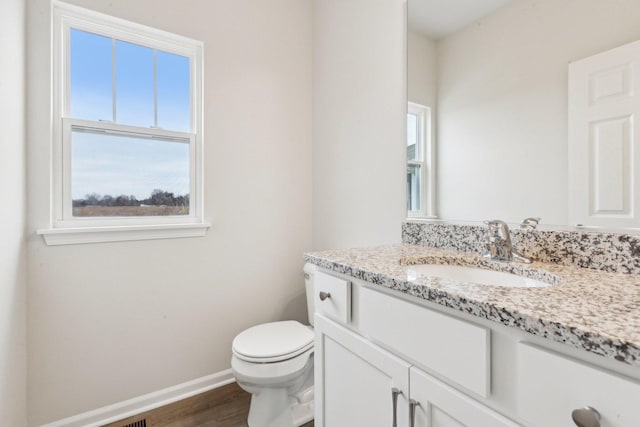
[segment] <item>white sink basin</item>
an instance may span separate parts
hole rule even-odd
[[[491,286],[514,287],[548,287],[553,285],[548,283],[514,274],[509,273],[464,266],[452,265],[427,264],[421,265],[413,265],[409,267],[409,280],[413,280],[417,279],[417,275],[437,277],[450,280]]]

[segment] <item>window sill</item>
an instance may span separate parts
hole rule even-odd
[[[196,224],[173,224],[130,226],[87,227],[77,228],[54,228],[37,230],[37,234],[43,236],[45,243],[49,246],[78,244],[144,240],[177,238],[200,237],[204,237],[211,225],[207,223],[200,223]]]
[[[419,215],[408,215],[406,219],[408,221],[443,221],[438,216],[434,215],[423,215],[425,216]]]

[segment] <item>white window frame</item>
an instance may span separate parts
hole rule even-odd
[[[436,186],[435,163],[435,147],[433,133],[432,111],[430,107],[408,101],[407,110],[407,115],[410,114],[417,116],[418,122],[417,126],[416,159],[407,159],[407,166],[411,165],[420,166],[421,176],[420,195],[421,209],[417,211],[407,210],[407,218],[436,219]]]
[[[49,244],[62,244],[175,237],[203,236],[210,225],[204,222],[203,155],[203,42],[194,40],[54,0],[52,9],[53,25],[52,66],[52,131],[51,222],[48,229],[38,230]],[[189,132],[170,131],[152,127],[147,128],[113,123],[70,118],[70,28],[88,32],[187,57],[190,61],[190,90],[191,120]],[[157,138],[189,143],[190,171],[189,215],[134,217],[72,217],[71,175],[71,131],[75,127],[140,138]]]

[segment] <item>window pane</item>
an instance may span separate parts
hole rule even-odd
[[[187,132],[191,132],[190,117],[190,62],[188,57],[182,56],[160,51],[157,51],[157,82],[158,126],[164,129]]]
[[[421,167],[418,165],[408,165],[407,174],[407,207],[408,211],[420,211],[421,207],[420,193],[421,183]]]
[[[155,126],[154,113],[154,80],[153,49],[117,40],[116,45],[116,123],[145,127]]]
[[[189,141],[179,142],[157,139],[148,139],[93,132],[82,129],[72,129],[72,147],[71,186],[73,202],[73,216],[78,217],[107,216],[144,216],[189,215],[189,191],[190,187],[189,162]]]
[[[407,114],[407,160],[417,160],[419,154],[417,149],[418,145],[418,122],[419,124],[418,116],[414,114]]]
[[[92,120],[100,120],[113,121],[112,80],[112,39],[71,28],[70,33],[70,114],[72,118]]]

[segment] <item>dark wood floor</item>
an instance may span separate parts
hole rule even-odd
[[[235,382],[205,393],[122,420],[109,424],[103,427],[123,427],[127,426],[138,427],[144,427],[142,420],[146,421],[146,427],[247,427],[246,419],[248,414],[250,399],[250,395],[238,387]],[[304,425],[303,427],[314,427],[313,421]]]

